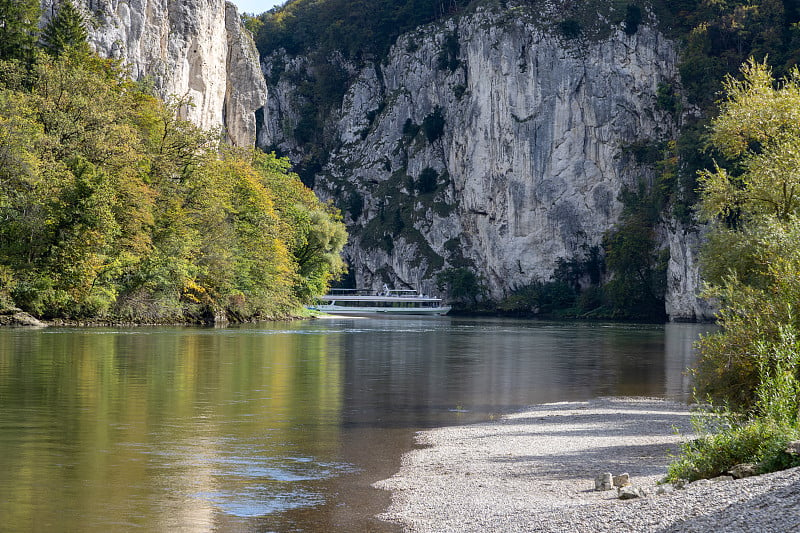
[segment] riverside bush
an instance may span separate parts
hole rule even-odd
[[[761,473],[767,472],[800,465],[800,461],[785,453],[786,445],[799,435],[796,428],[768,419],[756,419],[744,421],[730,413],[725,414],[711,414],[693,419],[694,430],[702,436],[683,445],[680,457],[668,467],[667,480],[673,482],[683,478],[691,481],[716,477],[724,474],[734,466],[743,463],[756,463]],[[716,427],[712,429],[703,424],[710,424]]]
[[[710,223],[711,237],[701,256],[708,287],[705,294],[719,299],[718,320],[723,329],[700,340],[700,358],[695,372],[697,391],[735,410],[707,418],[712,424],[696,424],[702,437],[685,445],[681,456],[670,468],[669,479],[715,477],[740,462],[757,462],[762,472],[800,464],[799,459],[783,452],[787,443],[799,436],[798,411],[800,407],[800,321],[796,309],[800,296],[800,193],[797,176],[800,169],[800,133],[796,114],[800,104],[800,71],[796,70],[788,77],[776,82],[766,65],[752,60],[742,67],[743,80],[728,78],[725,83],[727,98],[721,102],[721,113],[712,123],[711,144],[732,162],[731,169],[719,168],[701,173],[701,212]]]

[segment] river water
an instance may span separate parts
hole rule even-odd
[[[0,531],[398,531],[372,517],[388,504],[389,496],[369,485],[398,471],[401,454],[413,448],[413,432],[428,427],[482,421],[531,404],[615,395],[643,395],[687,400],[690,388],[684,369],[693,362],[692,343],[708,326],[678,324],[634,325],[447,318],[333,319],[274,323],[223,329],[180,328],[0,330]]]

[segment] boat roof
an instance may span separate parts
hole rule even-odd
[[[357,295],[329,294],[322,297],[320,299],[329,300],[354,301],[437,301],[441,301],[441,298],[429,297],[417,295]]]

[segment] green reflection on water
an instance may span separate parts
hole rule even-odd
[[[320,496],[313,491],[313,482],[348,466],[335,463],[341,408],[342,371],[336,342],[328,343],[322,335],[289,335],[267,331],[237,331],[186,329],[144,330],[0,331],[0,468],[3,473],[0,500],[1,527],[13,530],[102,530],[128,528],[207,530],[219,523],[221,513],[246,518],[297,505],[319,503]],[[294,487],[297,480],[305,482],[302,490]]]
[[[389,497],[371,488],[373,481],[393,475],[419,428],[484,420],[499,413],[537,403],[586,399],[600,395],[650,395],[684,399],[690,388],[683,371],[693,358],[691,344],[700,330],[687,325],[650,326],[450,318],[410,320],[327,320],[262,325],[224,330],[165,328],[21,331],[0,328],[0,530],[117,531],[130,529],[200,531],[393,531],[374,519]]]

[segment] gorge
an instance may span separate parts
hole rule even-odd
[[[623,189],[654,185],[653,162],[641,157],[641,148],[674,141],[684,114],[695,112],[689,104],[672,110],[659,103],[659,87],[681,87],[677,43],[662,32],[654,14],[648,11],[635,29],[607,19],[599,8],[595,26],[576,36],[559,24],[561,3],[488,2],[403,33],[386,54],[362,54],[357,61],[334,52],[320,62],[307,55],[276,49],[262,56],[260,70],[256,50],[233,5],[222,2],[85,0],[78,3],[92,16],[91,45],[104,56],[125,58],[135,79],[150,78],[161,96],[191,97],[194,106],[184,107],[183,114],[204,127],[224,127],[231,143],[276,151],[307,170],[301,175],[322,199],[333,201],[343,212],[351,237],[345,253],[356,286],[368,288],[387,284],[437,293],[436,275],[452,268],[468,268],[483,279],[490,297],[499,298],[534,280],[549,280],[560,261],[582,261],[619,222],[624,206],[619,197]],[[713,312],[697,295],[700,283],[695,256],[701,239],[695,226],[664,215],[656,228],[657,247],[670,257],[666,265],[666,312],[672,320],[709,319]],[[341,98],[324,107],[305,88],[328,81],[340,83]],[[51,1],[43,0],[45,14]]]

